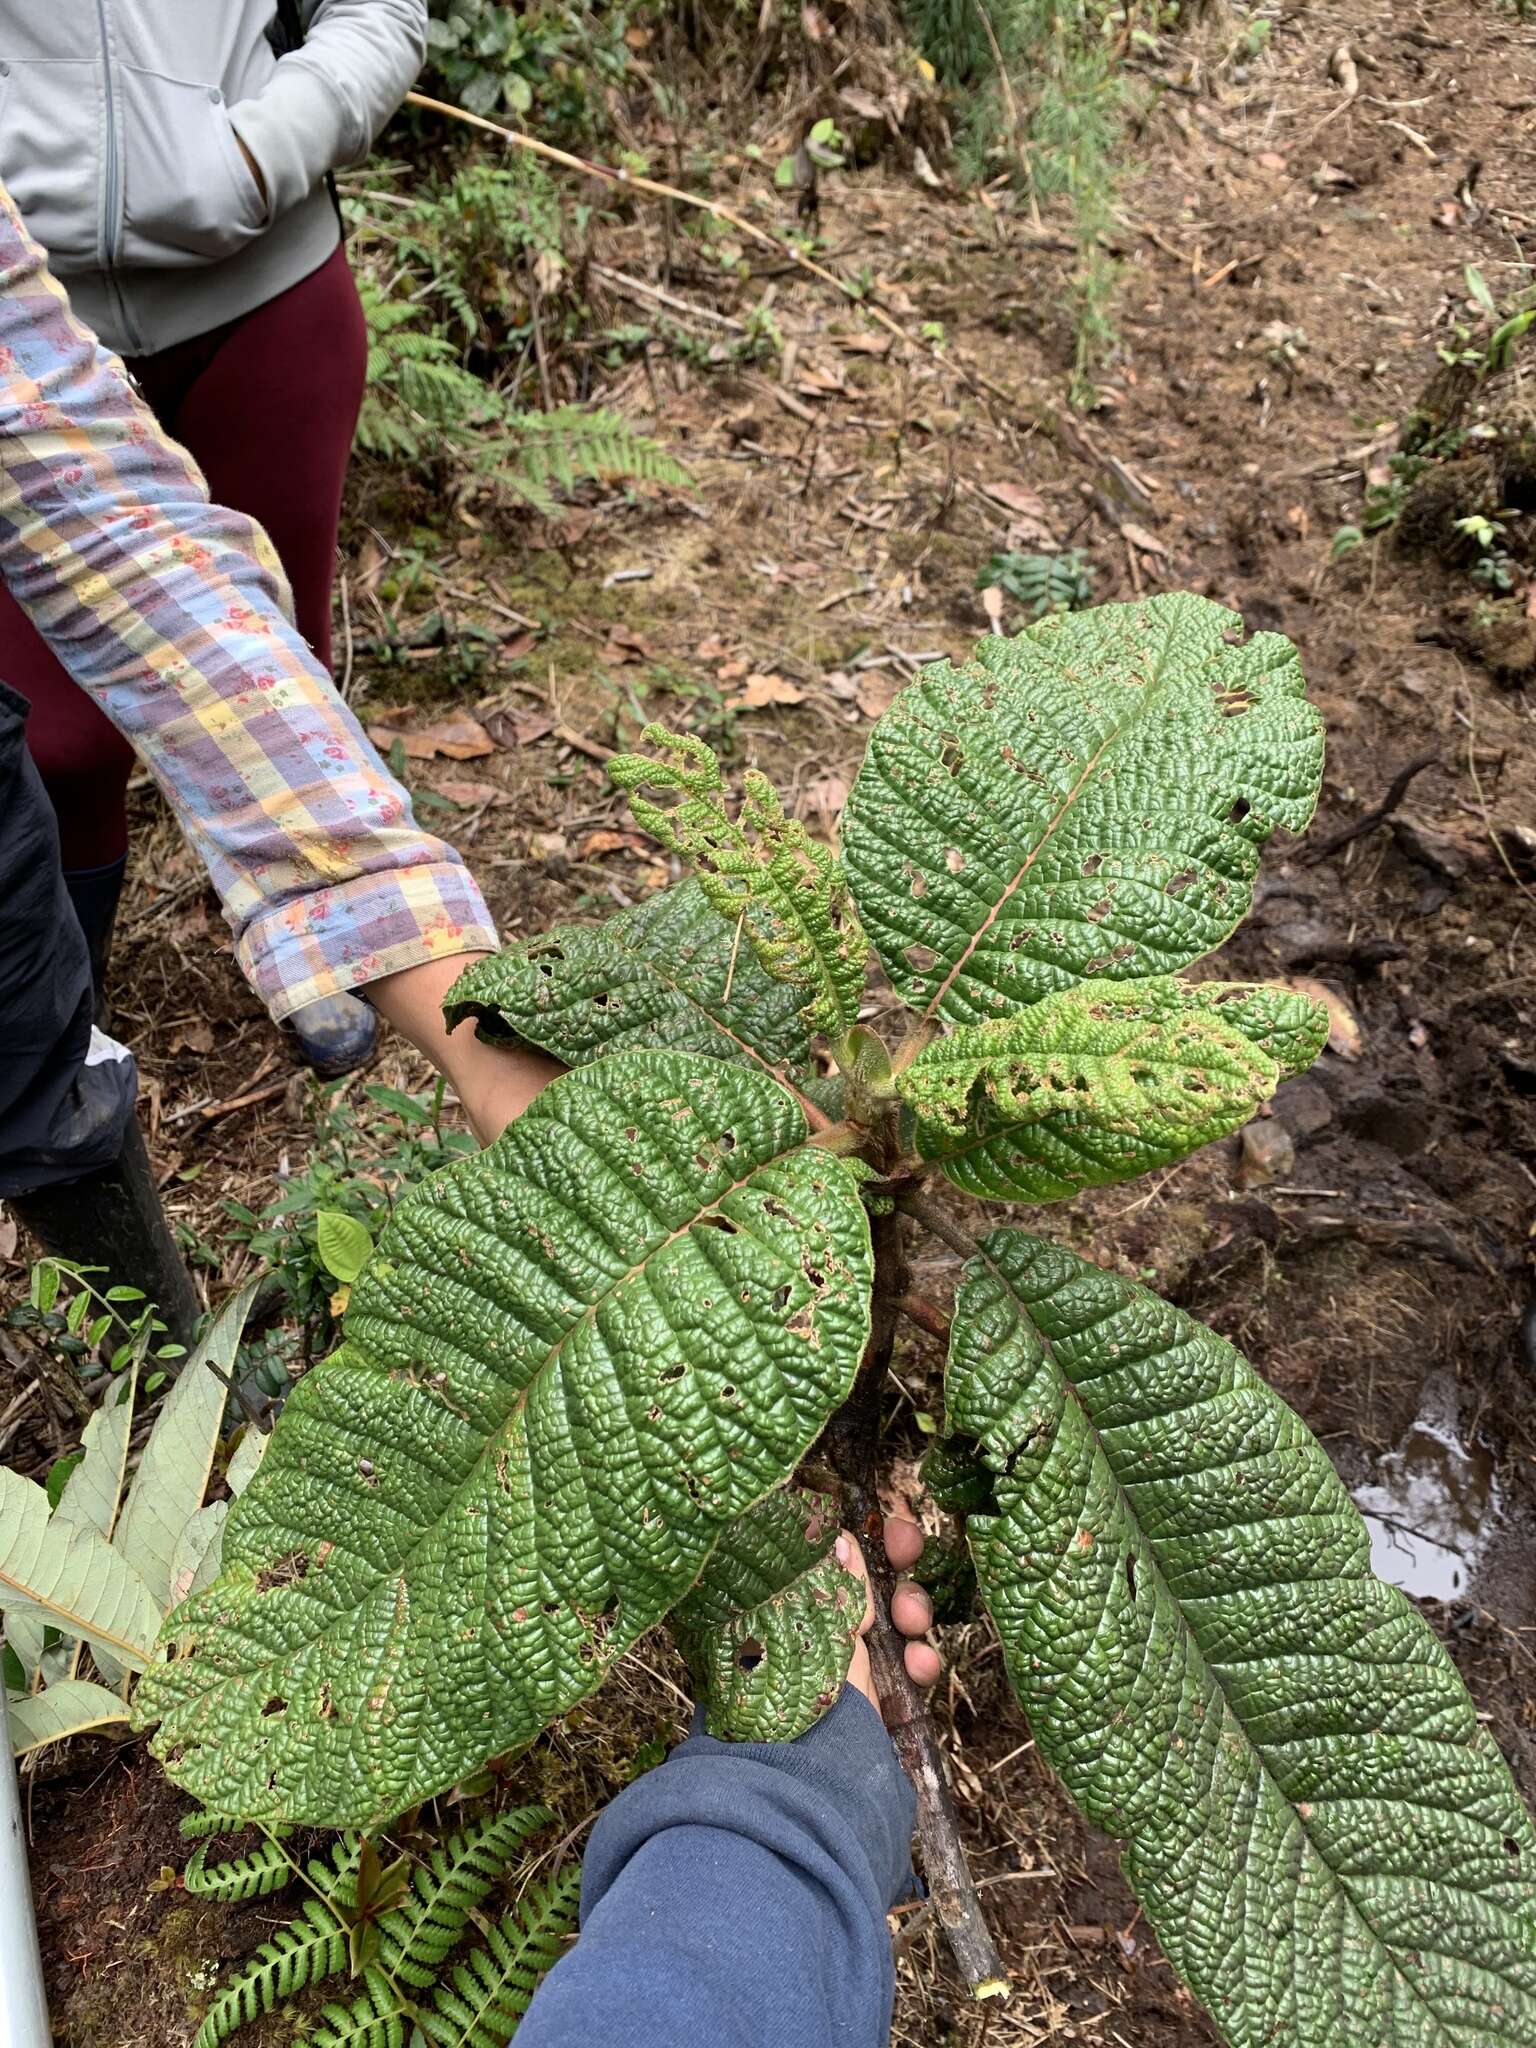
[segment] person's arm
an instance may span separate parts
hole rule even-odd
[[[547,1062],[497,1053],[463,1033],[450,1042],[434,1006],[458,970],[497,945],[483,898],[457,853],[414,823],[408,795],[393,778],[287,618],[287,591],[266,535],[246,517],[211,505],[196,465],[163,434],[120,367],[76,320],[5,193],[0,189],[0,574],[71,674],[140,751],[223,898],[242,969],[278,1019],[325,995],[376,984],[380,1009],[450,1073],[481,1136],[490,1136],[553,1070]]]
[[[695,1731],[663,1764],[625,1789],[598,1819],[583,1863],[581,1937],[541,1986],[518,2030],[516,2048],[589,2048],[594,2041],[623,2043],[625,2048],[885,2048],[895,1983],[885,1913],[909,1889],[914,1796],[881,1722],[861,1642],[839,1701],[809,1732],[787,1744],[727,1743]],[[914,1638],[932,1625],[931,1604],[919,1589],[904,1586],[893,1601],[893,1621]],[[891,1522],[885,1539],[892,1562],[914,1563],[922,1540],[911,1524]],[[914,1681],[931,1684],[939,1668],[933,1649],[912,1641],[905,1654]],[[857,1548],[845,1534],[840,1555],[857,1568]]]
[[[261,92],[231,105],[228,117],[275,218],[309,195],[327,172],[361,162],[411,86],[426,56],[427,0],[320,0],[308,10],[304,45],[283,56]]]

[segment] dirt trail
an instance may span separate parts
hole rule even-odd
[[[1431,755],[1393,819],[1326,856],[1273,848],[1252,920],[1222,959],[1236,973],[1320,981],[1337,1004],[1336,1048],[1280,1095],[1262,1138],[1213,1148],[1140,1189],[1111,1191],[1059,1218],[1076,1243],[1147,1277],[1238,1341],[1312,1424],[1376,1518],[1382,1567],[1409,1566],[1528,1794],[1536,1798],[1536,1594],[1532,1594],[1536,1362],[1520,1341],[1536,1183],[1536,877],[1509,828],[1536,826],[1532,705],[1446,644],[1441,609],[1466,579],[1385,539],[1329,563],[1335,529],[1357,520],[1377,424],[1400,419],[1426,380],[1475,262],[1497,296],[1512,295],[1536,257],[1536,31],[1490,4],[1443,0],[1419,13],[1379,5],[1297,6],[1219,103],[1172,93],[1146,126],[1126,194],[1121,350],[1094,418],[1050,431],[1039,398],[1064,387],[1066,256],[1037,244],[1013,217],[879,170],[823,183],[820,231],[843,271],[869,265],[898,319],[942,323],[948,361],[890,346],[857,312],[787,276],[775,281],[783,367],[706,366],[661,349],[620,376],[620,398],[684,451],[699,484],[692,501],[579,511],[561,537],[454,527],[436,602],[509,636],[512,670],[456,680],[446,659],[411,670],[422,719],[494,692],[527,742],[488,760],[412,767],[420,786],[489,781],[512,801],[471,804],[456,828],[511,936],[629,900],[665,879],[612,800],[599,760],[653,714],[683,721],[769,771],[813,822],[835,817],[871,721],[921,661],[986,631],[976,571],[1001,546],[1079,545],[1095,562],[1100,599],[1171,586],[1201,590],[1296,639],[1331,742],[1315,847],[1362,817],[1415,756]],[[1020,1995],[985,2021],[957,2001],[930,1933],[918,1926],[903,1957],[897,2041],[1189,2048],[1214,2038],[1158,1957],[1105,1845],[1068,1813],[1004,1691],[995,1644],[980,1624],[953,1638],[940,1712],[953,1728],[965,1821]],[[284,1075],[167,826],[146,813],[120,986],[158,1118],[175,1204],[204,1224],[224,1191],[249,1199],[303,1135],[298,1096],[203,1115]],[[133,1943],[171,1905],[139,1902],[167,1847],[158,1822],[130,1836],[98,1889],[44,1860],[40,1901],[66,2040],[103,2040],[93,1986],[113,1971],[129,2006],[146,1967]],[[737,319],[747,303],[680,258],[666,279],[670,293]],[[652,221],[615,236],[612,269],[650,278],[657,230]],[[367,618],[380,558],[359,528],[348,569],[355,616]],[[398,676],[357,659],[364,716],[399,698]],[[1360,62],[1361,94],[1344,106],[1327,60],[1347,40]],[[80,1814],[78,1782],[38,1791],[39,1820]],[[901,1372],[920,1400],[939,1362],[917,1342]],[[1012,409],[964,380],[964,362],[1019,398]],[[165,1805],[142,1768],[129,1781],[151,1816]],[[168,2020],[141,2034],[117,2021],[116,2040],[182,2038]],[[548,622],[531,646],[507,612]]]

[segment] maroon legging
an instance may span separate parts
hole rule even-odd
[[[331,594],[343,482],[365,381],[367,327],[344,252],[340,247],[315,273],[237,321],[128,364],[160,422],[199,461],[213,499],[259,521],[273,542],[291,584],[298,628],[329,668]],[[57,814],[64,871],[97,868],[120,859],[127,847],[125,789],[136,758],[125,740],[59,664],[9,593],[0,585],[0,678],[30,701],[27,741]]]

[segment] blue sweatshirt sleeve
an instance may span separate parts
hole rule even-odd
[[[588,2048],[611,2041],[629,2048],[884,2048],[895,1988],[886,1910],[910,1888],[909,1848],[914,1818],[914,1797],[880,1719],[863,1695],[846,1685],[835,1707],[806,1734],[788,1744],[725,1743],[695,1732],[660,1766],[624,1790],[599,1817],[584,1860],[580,1937],[540,1987],[517,2031],[516,2048]]]

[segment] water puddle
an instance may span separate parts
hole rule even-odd
[[[1494,1456],[1477,1444],[1464,1442],[1459,1432],[1456,1386],[1447,1376],[1435,1374],[1426,1382],[1421,1412],[1399,1447],[1381,1458],[1375,1480],[1352,1491],[1370,1530],[1373,1568],[1380,1577],[1417,1597],[1453,1601],[1468,1598],[1478,1567],[1500,1528],[1500,1503]]]

